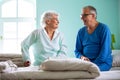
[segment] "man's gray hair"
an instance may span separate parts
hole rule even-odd
[[[45,11],[41,16],[41,26],[43,27],[47,26],[46,25],[45,21],[51,19],[53,15],[55,15],[59,16],[59,15],[56,11],[50,10],[49,11]]]
[[[84,9],[88,8],[89,9],[91,13],[95,14],[96,19],[97,17],[97,11],[95,7],[88,5],[90,6],[86,6],[82,8]]]

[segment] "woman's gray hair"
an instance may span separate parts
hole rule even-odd
[[[43,27],[47,26],[46,25],[45,21],[51,19],[53,16],[54,15],[60,16],[59,15],[56,11],[50,10],[49,11],[45,11],[41,16],[41,26]]]
[[[84,9],[88,8],[89,9],[91,13],[95,14],[96,19],[97,17],[97,11],[95,7],[88,5],[90,6],[86,6],[82,8]]]

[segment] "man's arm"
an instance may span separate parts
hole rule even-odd
[[[81,58],[83,56],[82,53],[82,49],[83,49],[80,37],[80,31],[77,36],[76,41],[75,54],[76,58]]]
[[[106,27],[100,34],[101,40],[101,44],[100,42],[101,46],[100,52],[98,56],[94,62],[94,63],[99,64],[104,63],[102,62],[106,62],[105,61],[110,54],[111,56],[111,35],[110,30]]]

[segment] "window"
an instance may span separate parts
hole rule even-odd
[[[0,52],[5,53],[21,53],[21,47],[20,45],[22,40],[26,37],[27,37],[28,34],[36,28],[36,20],[35,22],[36,14],[36,0],[3,0],[1,1],[0,2],[0,26],[1,24],[0,29]]]

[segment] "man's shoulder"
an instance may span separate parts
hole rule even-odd
[[[99,27],[98,30],[104,32],[110,32],[110,30],[107,24],[101,23],[99,23]]]
[[[108,25],[104,23],[99,22],[99,25],[104,27],[108,27]]]
[[[102,29],[109,29],[108,25],[104,23],[99,23],[99,27],[100,25]]]
[[[84,27],[80,28],[78,32],[84,32],[86,28],[86,26],[82,26]]]

